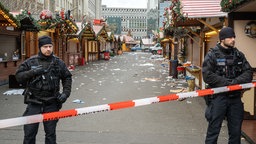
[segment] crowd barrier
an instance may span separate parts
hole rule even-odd
[[[153,104],[155,103],[171,101],[181,99],[193,97],[201,97],[213,94],[238,90],[248,89],[256,86],[256,82],[252,82],[252,83],[233,85],[215,88],[206,89],[180,93],[174,94],[170,94],[159,96],[147,98],[118,102],[113,103],[94,106],[80,108],[67,110],[64,110],[56,112],[46,113],[28,116],[20,117],[5,119],[0,120],[0,129],[4,128],[23,125],[28,124],[37,123],[45,121],[54,120],[71,117],[83,115],[94,114],[92,113],[104,112],[121,109],[141,106]]]

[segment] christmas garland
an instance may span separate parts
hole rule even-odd
[[[40,31],[41,27],[40,26],[34,18],[32,17],[30,12],[26,10],[23,10],[22,13],[16,16],[17,20],[21,23],[21,27],[19,27],[23,30],[30,31]]]
[[[254,0],[222,0],[220,4],[223,12],[229,12],[241,5],[247,2],[252,1]]]
[[[179,0],[171,0],[171,3],[170,7],[166,8],[164,13],[165,21],[164,20],[163,25],[165,33],[167,32],[168,34],[173,36],[173,35],[177,36],[182,33],[183,29],[181,28],[177,28],[176,23],[180,21],[184,21],[187,19],[181,11],[182,10],[181,3]]]
[[[37,21],[40,25],[41,26],[41,30],[45,30],[55,28],[57,28],[59,23],[61,23],[62,20],[57,18],[55,19],[40,19]]]
[[[17,20],[13,15],[9,13],[9,10],[5,8],[1,2],[0,3],[0,8],[7,16],[8,14],[8,17],[18,26],[16,27],[20,27],[20,24]]]
[[[175,25],[175,23],[182,20],[183,21],[186,19],[184,15],[181,11],[182,10],[181,3],[179,0],[172,0],[172,2],[170,6],[170,8],[172,11],[172,23],[171,23],[174,27]]]
[[[78,31],[78,27],[75,22],[71,19],[63,19],[59,16],[55,16],[57,17],[53,19],[51,18],[43,19],[39,19],[38,22],[39,23],[41,24],[41,29],[46,30],[46,29],[50,29],[59,28],[61,33],[76,33]]]
[[[175,23],[181,20],[183,20],[183,22],[186,18],[182,12],[181,11],[182,7],[181,6],[181,2],[178,0],[171,0],[171,4],[169,8],[165,8],[164,10],[165,10],[164,14],[163,14],[165,18],[165,22],[164,20],[163,24],[165,28],[170,26],[171,27],[176,27]]]

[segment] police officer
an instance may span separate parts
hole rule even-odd
[[[38,39],[39,45],[39,51],[38,55],[32,57],[24,61],[18,68],[16,72],[16,78],[19,83],[27,83],[27,86],[24,92],[24,102],[28,105],[23,115],[25,116],[57,111],[61,109],[62,105],[67,99],[70,95],[71,91],[72,80],[72,76],[70,72],[67,68],[64,62],[57,57],[53,53],[53,45],[51,37],[47,36],[43,36]],[[58,120],[52,120],[43,122],[45,134],[45,144],[56,144],[56,128]],[[39,123],[31,124],[24,125],[24,139],[23,144],[36,144],[36,136],[38,131]],[[60,94],[60,81],[62,84],[62,89]]]
[[[232,28],[228,27],[223,27],[219,33],[219,37],[220,43],[217,44],[215,48],[210,49],[210,50],[205,57],[202,68],[203,80],[212,88],[238,84],[248,83],[252,81],[252,77],[253,73],[250,65],[246,59],[243,53],[234,47],[235,43],[235,34]],[[231,92],[227,92],[213,95],[209,97],[210,101],[206,109],[205,116],[208,122],[208,126],[205,144],[217,144],[217,141],[223,120],[226,116],[229,135],[229,144],[241,144],[241,129],[243,118],[244,109],[243,104],[241,100],[242,93],[243,92],[239,90]]]

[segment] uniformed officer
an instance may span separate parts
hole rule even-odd
[[[23,115],[25,116],[57,111],[61,109],[62,105],[67,99],[70,95],[71,91],[72,80],[72,76],[70,72],[67,68],[64,62],[57,57],[53,53],[53,45],[51,37],[47,36],[43,36],[38,39],[39,45],[39,51],[38,55],[32,57],[24,61],[18,68],[16,72],[16,78],[19,83],[27,83],[27,86],[24,92],[24,102],[28,105]],[[52,120],[43,122],[45,134],[45,144],[56,144],[56,128],[58,120]],[[39,123],[24,125],[24,139],[23,144],[36,144],[36,136],[38,131]],[[60,81],[63,88],[60,94]]]
[[[220,43],[217,44],[215,48],[210,49],[210,50],[205,57],[202,69],[203,79],[208,85],[211,88],[226,86],[230,85],[248,83],[252,81],[252,77],[253,73],[250,65],[246,59],[243,53],[234,47],[235,43],[235,34],[232,28],[228,27],[223,27],[219,33],[219,37]],[[229,134],[229,144],[241,144],[241,129],[243,118],[244,109],[243,104],[241,100],[242,91],[238,90],[240,91],[227,92],[213,95],[208,97],[210,101],[206,109],[205,116],[208,122],[208,126],[205,144],[217,144],[218,137],[220,132],[222,123],[225,117],[227,118],[227,123]]]

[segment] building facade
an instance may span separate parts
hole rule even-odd
[[[152,37],[153,33],[153,31],[156,31],[157,30],[159,26],[158,25],[158,20],[159,22],[158,17],[159,17],[158,13],[158,9],[156,8],[152,9],[150,9],[147,13],[147,36]]]
[[[83,20],[85,17],[91,19],[89,20],[98,19],[101,17],[101,0],[73,0],[73,11],[74,17],[78,22],[83,21]],[[58,0],[61,1],[63,0]]]
[[[75,21],[79,22],[83,20],[85,16],[90,19],[99,19],[101,16],[101,0],[11,0],[13,1],[5,0],[0,0],[1,3],[12,12],[14,11],[18,12],[22,10],[28,10],[37,20],[39,17],[39,15],[41,11],[45,9],[49,10],[53,13],[57,13],[63,10],[66,12],[70,10],[71,15]]]
[[[153,9],[158,9],[158,6],[159,0],[148,0],[147,4],[147,8],[148,10]]]
[[[108,24],[111,30],[116,34],[121,34],[123,35],[128,34],[129,30],[132,36],[135,40],[139,40],[147,35],[147,9],[141,8],[116,8],[108,7],[105,5],[103,5],[102,8],[102,17],[105,19],[107,19]]]
[[[158,23],[159,14],[158,10],[159,4],[159,0],[148,0],[147,3],[147,8],[121,8],[107,7],[106,5],[102,5],[102,17],[106,19],[111,30],[116,34],[128,34],[128,32],[132,34],[132,36],[135,40],[139,40],[146,37],[152,37],[153,33],[153,31],[157,30],[159,28]]]

